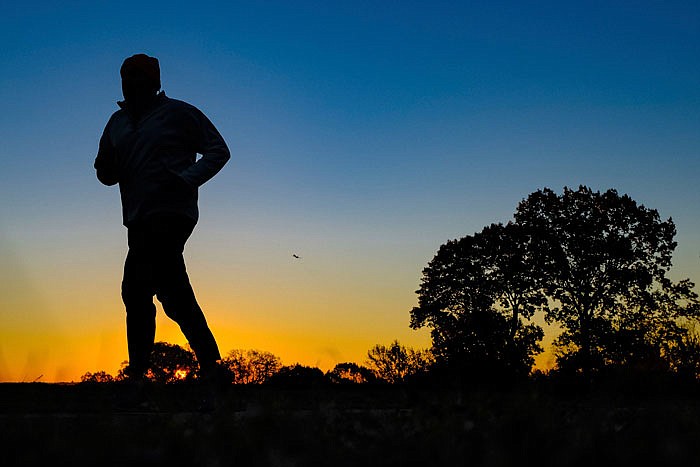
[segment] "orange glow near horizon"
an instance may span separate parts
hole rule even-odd
[[[412,270],[392,262],[371,264],[335,264],[333,252],[318,252],[318,259],[304,255],[303,262],[291,262],[283,252],[251,252],[246,254],[225,250],[217,256],[210,247],[212,230],[204,229],[189,248],[188,269],[198,298],[224,357],[233,349],[254,349],[270,352],[279,357],[284,365],[303,364],[327,371],[343,362],[366,363],[367,351],[376,344],[388,345],[396,338],[401,344],[415,348],[429,348],[431,343],[429,329],[413,330],[409,328],[409,311],[416,303],[415,289],[423,259],[417,259]],[[85,254],[83,244],[73,244],[73,251],[67,249],[36,252],[29,243],[23,252],[20,244],[14,260],[0,267],[6,290],[0,297],[0,309],[4,310],[0,332],[0,381],[77,382],[87,372],[103,371],[115,375],[128,357],[123,306],[118,292],[125,248],[122,232],[105,245],[95,245]],[[186,346],[187,342],[177,325],[158,306],[156,340]],[[544,353],[536,357],[536,369],[550,369],[554,360],[547,350],[554,330],[545,326],[539,317],[536,321],[545,328]],[[59,276],[54,273],[57,264],[66,272]],[[378,251],[369,251],[371,257],[380,256]],[[82,258],[80,263],[74,264],[75,258]]]
[[[128,359],[125,328],[121,306],[115,303],[108,315],[93,323],[84,322],[75,330],[67,323],[58,323],[52,320],[44,320],[50,329],[46,329],[39,320],[34,326],[0,330],[0,382],[77,382],[87,372],[104,371],[115,376],[121,367],[122,362]],[[239,317],[232,318],[217,310],[211,309],[206,314],[224,357],[233,349],[255,349],[268,351],[281,358],[283,364],[290,365],[298,363],[309,366],[316,366],[327,372],[339,363],[352,361],[361,364],[365,361],[367,351],[376,343],[388,343],[396,337],[405,345],[424,348],[430,344],[426,333],[407,330],[402,335],[373,339],[351,329],[342,330],[338,325],[329,326],[327,333],[317,329],[306,329],[298,324],[290,326],[283,322],[272,325],[270,321],[243,320]],[[163,341],[186,347],[187,342],[176,323],[167,318],[159,307],[157,322],[156,341]]]
[[[122,311],[118,310],[111,318],[112,328],[83,328],[81,333],[62,332],[60,327],[54,333],[34,331],[21,334],[0,333],[0,382],[79,382],[81,376],[87,372],[103,371],[116,376],[123,361],[128,359]],[[219,309],[209,313],[209,322],[218,340],[223,358],[233,349],[254,349],[268,351],[279,357],[284,365],[299,364],[316,367],[329,372],[337,363],[352,362],[365,365],[367,352],[375,343],[388,344],[395,338],[404,345],[416,348],[426,348],[430,346],[429,332],[425,330],[413,331],[406,326],[404,332],[389,334],[384,337],[373,338],[336,327],[324,334],[316,330],[305,330],[299,326],[293,327],[281,323],[274,328],[266,327],[261,331],[258,323],[239,322],[235,324],[225,318]],[[168,319],[159,308],[156,340],[186,346],[187,342],[176,323]],[[546,351],[536,357],[535,369],[546,370],[553,366],[553,355]],[[549,345],[546,340],[544,347]]]

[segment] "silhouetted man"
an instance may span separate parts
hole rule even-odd
[[[120,69],[124,101],[118,102],[120,108],[109,119],[99,143],[99,149],[94,165],[99,181],[108,186],[119,184],[122,206],[123,222],[128,230],[128,254],[125,262],[122,286],[122,298],[125,305],[129,359],[127,374],[130,378],[141,378],[147,370],[155,336],[156,310],[153,301],[154,294],[162,304],[166,315],[177,322],[195,353],[203,376],[213,376],[220,356],[219,349],[196,299],[187,274],[183,256],[184,247],[198,219],[198,188],[216,174],[230,158],[229,150],[221,135],[203,113],[193,106],[181,101],[169,98],[161,90],[159,62],[156,58],[139,53],[126,59]]]

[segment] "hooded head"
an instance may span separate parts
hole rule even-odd
[[[124,60],[120,70],[122,82],[122,89],[124,97],[127,103],[136,105],[143,104],[151,100],[156,94],[161,87],[159,62],[157,58],[142,54],[136,54]]]

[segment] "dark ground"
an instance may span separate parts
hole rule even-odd
[[[124,387],[117,384],[80,384],[72,385],[21,383],[0,385],[0,466],[88,465],[257,466],[497,466],[700,465],[700,394],[689,391],[671,396],[657,393],[629,395],[619,391],[553,390],[532,385],[510,390],[479,388],[447,390],[422,387],[331,385],[313,387],[231,386],[221,396],[217,410],[207,412],[197,411],[203,389],[189,385],[150,386],[149,398],[158,409],[125,410],[119,406]]]

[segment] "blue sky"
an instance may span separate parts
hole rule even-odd
[[[0,12],[0,83],[0,252],[3,256],[0,325],[17,341],[36,342],[43,335],[61,334],[69,342],[78,322],[82,335],[120,333],[123,319],[118,290],[125,245],[117,192],[99,185],[91,168],[100,134],[120,95],[119,66],[125,57],[141,51],[160,58],[165,93],[200,107],[215,123],[232,148],[232,162],[201,191],[201,222],[188,247],[188,264],[201,301],[211,302],[211,321],[223,329],[222,348],[266,347],[291,360],[328,364],[335,359],[362,360],[362,349],[397,338],[415,346],[428,345],[427,334],[407,329],[422,269],[444,241],[472,233],[493,222],[508,221],[519,201],[538,188],[588,185],[596,189],[615,188],[677,222],[679,246],[672,275],[700,281],[700,3],[675,1],[605,2],[361,2],[27,2],[4,3]],[[16,344],[28,361],[61,366],[61,359],[26,344]],[[16,378],[25,370],[6,363],[14,350],[0,348],[0,371]],[[108,351],[95,365],[117,359]],[[295,252],[303,261],[289,262]],[[126,346],[118,340],[119,356]]]

